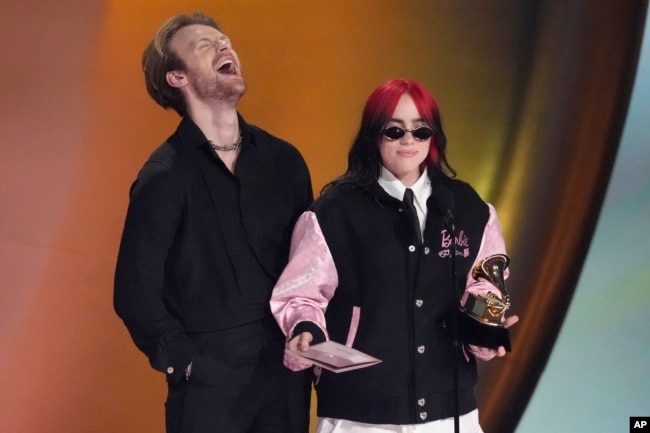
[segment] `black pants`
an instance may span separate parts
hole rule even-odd
[[[311,372],[292,372],[282,365],[285,338],[275,323],[267,320],[228,330],[191,335],[201,346],[201,355],[193,361],[189,381],[182,380],[175,384],[170,384],[166,407],[167,433],[308,433],[311,390]]]

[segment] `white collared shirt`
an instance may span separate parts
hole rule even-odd
[[[318,418],[316,429],[316,433],[450,433],[454,431],[454,417],[421,424],[407,425],[394,425],[384,424],[382,425],[361,423],[342,419],[324,418]],[[479,423],[479,417],[478,408],[472,411],[459,417],[459,431],[466,433],[484,433]]]
[[[422,236],[425,225],[427,213],[427,200],[431,194],[432,190],[431,183],[427,173],[426,167],[419,178],[410,188],[413,192],[414,196],[414,205],[417,211],[417,214],[420,225],[420,235]],[[401,201],[403,199],[404,193],[407,187],[386,168],[382,165],[378,182],[381,187],[390,195]]]

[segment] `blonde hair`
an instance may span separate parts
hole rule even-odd
[[[179,115],[184,116],[186,112],[186,103],[180,91],[167,83],[166,74],[170,71],[184,68],[183,62],[169,48],[170,41],[181,28],[196,24],[205,25],[220,30],[219,26],[214,19],[197,11],[190,14],[180,14],[172,17],[159,28],[152,40],[144,50],[142,58],[142,67],[147,91],[154,101],[165,109],[173,108]]]

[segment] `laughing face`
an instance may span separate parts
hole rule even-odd
[[[241,65],[228,37],[213,27],[194,24],[182,28],[173,36],[169,46],[171,51],[176,54],[184,65],[183,71],[172,71],[168,73],[168,81],[173,87],[185,88],[186,98],[194,98],[206,102],[213,100],[236,103],[246,90],[246,84],[241,74]]]

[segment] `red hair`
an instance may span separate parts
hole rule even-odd
[[[383,129],[392,115],[402,95],[407,94],[412,98],[421,117],[436,132],[431,139],[430,149],[424,164],[428,166],[440,166],[438,143],[442,132],[439,113],[438,104],[428,90],[418,82],[406,79],[394,79],[385,82],[376,89],[369,97],[364,108],[362,124],[366,123],[374,125],[381,124],[381,129]]]
[[[376,182],[379,177],[382,163],[379,148],[382,131],[390,120],[402,95],[407,94],[411,96],[421,117],[434,131],[434,135],[431,139],[429,152],[423,163],[427,167],[430,177],[439,174],[450,177],[454,177],[456,173],[447,162],[445,154],[446,140],[441,123],[438,105],[430,92],[422,85],[416,81],[405,79],[393,79],[385,82],[372,92],[367,101],[362,116],[360,128],[350,149],[348,156],[348,167],[346,173],[324,186],[323,192],[333,186],[342,184],[367,186]]]

